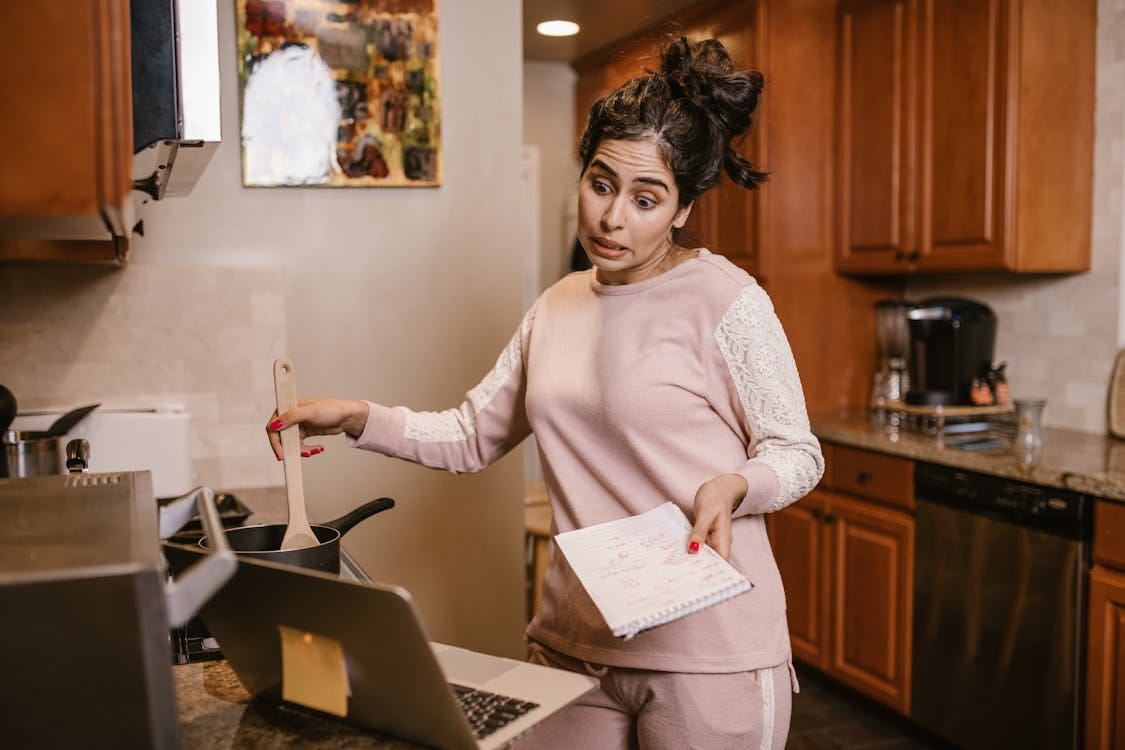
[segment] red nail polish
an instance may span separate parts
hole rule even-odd
[[[282,427],[283,423],[280,419],[277,419],[273,421],[267,426],[272,430],[278,430]]]
[[[692,540],[689,545],[689,551],[692,553],[697,553],[699,550],[699,545],[698,541]]]
[[[306,458],[311,456],[311,453],[307,451],[302,451],[301,454],[302,457],[306,457]]]
[[[312,455],[316,455],[321,453],[325,450],[324,449],[323,447],[319,447],[315,448],[311,451]]]

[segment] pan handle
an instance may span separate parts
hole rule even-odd
[[[205,534],[213,541],[210,554],[164,586],[170,628],[180,627],[187,623],[210,598],[233,576],[238,564],[237,559],[226,538],[215,503],[213,490],[208,487],[202,487],[188,494],[195,502],[187,506],[189,515],[198,508]],[[161,516],[161,533],[165,527]]]
[[[366,503],[337,519],[319,525],[333,528],[343,535],[358,523],[375,514],[394,507],[395,501],[387,496]]]

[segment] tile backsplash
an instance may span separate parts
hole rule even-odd
[[[180,403],[192,414],[192,454],[198,482],[221,488],[279,485],[285,480],[267,445],[262,428],[274,403],[272,361],[285,353],[287,334],[284,310],[285,268],[160,265],[131,262],[127,267],[0,265],[0,382],[16,395],[21,411],[51,407],[69,407],[97,401],[116,406]]]

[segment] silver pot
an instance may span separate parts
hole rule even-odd
[[[44,431],[29,431],[7,430],[2,438],[4,454],[3,472],[0,476],[19,478],[47,475],[64,474],[64,461],[60,435],[50,435]]]

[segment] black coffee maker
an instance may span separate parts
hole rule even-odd
[[[911,388],[905,398],[907,404],[930,406],[972,406],[971,392],[974,379],[987,378],[992,367],[996,326],[996,317],[987,305],[967,298],[949,297],[936,297],[916,303],[907,314],[911,342],[910,375]]]

